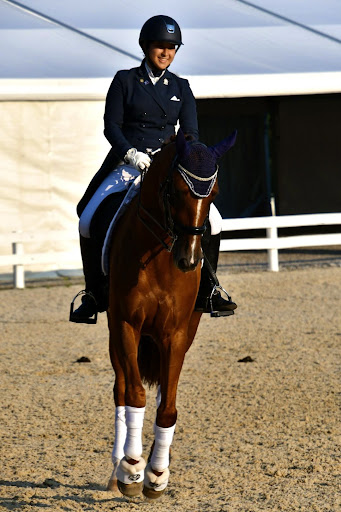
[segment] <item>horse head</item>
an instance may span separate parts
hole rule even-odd
[[[174,167],[178,172],[173,172],[172,188],[168,195],[169,199],[169,216],[173,224],[172,229],[177,237],[173,250],[174,263],[181,271],[186,272],[194,270],[203,256],[201,248],[201,238],[206,228],[210,206],[218,192],[217,176],[218,172],[217,160],[227,152],[235,143],[237,132],[235,131],[216,145],[208,147],[202,143],[188,141],[180,128],[176,138],[176,157]]]

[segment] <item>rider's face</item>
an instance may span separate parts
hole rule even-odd
[[[167,68],[171,64],[174,59],[176,51],[175,45],[167,42],[161,41],[154,41],[149,44],[147,56],[149,64],[153,67],[161,71]]]

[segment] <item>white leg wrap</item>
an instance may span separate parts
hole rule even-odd
[[[126,458],[130,458],[136,460],[140,460],[142,453],[142,433],[143,423],[144,419],[145,407],[141,408],[126,406],[125,409],[126,415],[126,419],[127,431],[126,440],[124,446],[124,451]]]
[[[114,466],[117,461],[121,460],[124,456],[124,446],[126,438],[127,430],[125,416],[125,406],[118,406],[115,411],[115,438],[114,445],[112,453],[112,458]]]
[[[168,428],[163,428],[155,425],[155,444],[152,455],[151,460],[151,467],[155,470],[160,472],[165,470],[169,465],[169,449],[172,443],[174,433],[176,424]]]
[[[222,229],[222,218],[218,210],[214,204],[213,203],[210,205],[209,218],[211,229],[211,233],[212,235],[216,235],[220,233]]]

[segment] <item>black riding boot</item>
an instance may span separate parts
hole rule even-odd
[[[215,273],[216,273],[218,263],[220,242],[220,234],[214,235],[204,234],[202,242],[202,247],[205,257],[201,273],[201,278],[195,310],[205,313],[211,313],[211,316],[216,316],[214,317],[232,315],[237,306],[226,293],[227,300],[222,297],[218,289],[220,287],[219,282]]]
[[[96,323],[98,312],[106,311],[108,307],[108,288],[107,277],[102,273],[101,266],[101,256],[102,250],[101,246],[96,240],[80,236],[80,244],[83,263],[83,269],[85,280],[85,290],[81,291],[78,295],[82,294],[82,304],[73,312],[74,299],[71,305],[69,321],[77,323]]]

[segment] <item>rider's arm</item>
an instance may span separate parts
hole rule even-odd
[[[118,72],[112,82],[107,95],[104,117],[104,126],[105,124],[104,135],[110,143],[115,153],[123,160],[127,163],[134,166],[139,171],[146,169],[148,169],[151,161],[148,155],[133,148],[131,144],[124,135],[121,128],[124,120],[124,76],[122,72]]]
[[[183,101],[179,116],[179,123],[183,132],[187,135],[191,135],[195,141],[199,139],[198,123],[197,116],[196,102],[188,81],[184,79],[180,79],[180,85],[181,83]]]
[[[104,118],[104,134],[111,145],[115,153],[123,160],[128,151],[132,146],[123,134],[122,129],[124,118],[124,82],[122,72],[118,72],[115,76],[110,86],[106,99]]]

